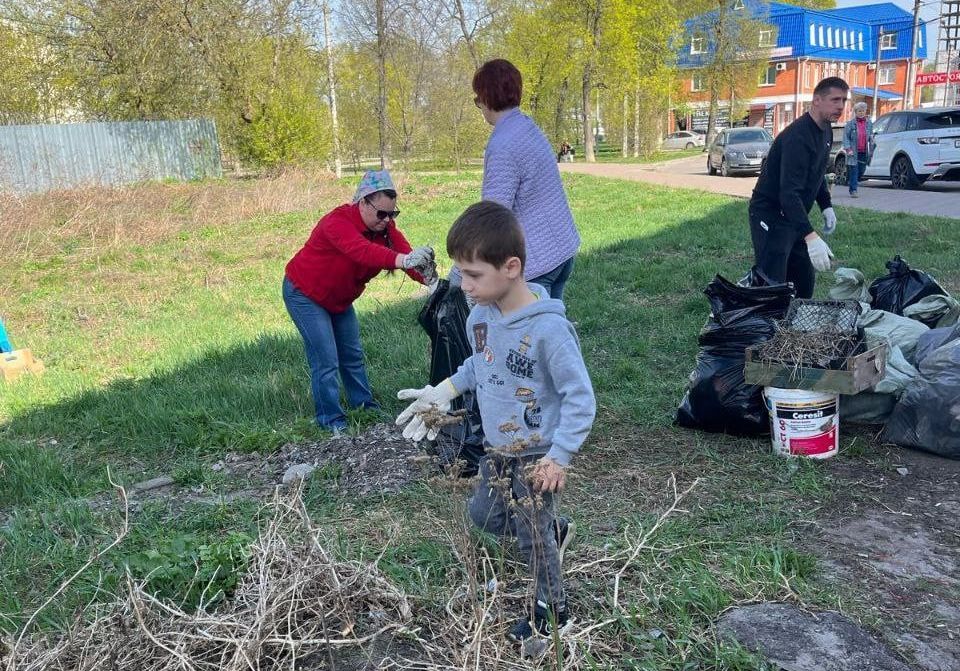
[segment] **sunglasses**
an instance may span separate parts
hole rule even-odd
[[[400,210],[392,210],[392,211],[376,209],[376,216],[378,220],[390,219],[394,219],[400,215]],[[373,208],[375,207],[369,200],[365,199],[365,201],[369,207]]]
[[[473,101],[475,105],[478,109],[481,108],[482,102],[479,96],[475,96]]]

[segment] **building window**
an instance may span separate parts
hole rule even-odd
[[[691,37],[690,54],[698,54],[705,53],[705,45],[706,39],[701,35],[695,35]]]
[[[811,23],[809,33],[809,41],[810,45],[815,46],[816,44],[816,25]]]
[[[892,32],[883,34],[880,39],[880,50],[892,50],[897,48],[897,33]]]
[[[859,51],[864,51],[863,33],[862,31],[858,33],[858,43]]]
[[[804,88],[811,88],[810,74],[811,76],[812,65],[808,64],[803,66],[803,84]]]
[[[839,49],[841,47],[840,36],[840,29],[838,28],[834,30],[834,43],[835,47]]]
[[[758,86],[772,86],[775,84],[776,74],[776,65],[770,64],[760,76]]]
[[[759,30],[759,47],[775,47],[774,35],[774,31],[770,29]]]
[[[695,92],[704,90],[704,83],[702,74],[697,73],[692,76],[691,83],[691,91]]]
[[[822,47],[825,45],[824,36],[824,28],[821,24],[818,28],[818,45]]]
[[[878,83],[881,85],[889,85],[894,84],[896,73],[896,66],[884,66],[879,68],[878,73]]]
[[[827,47],[831,49],[834,45],[833,44],[833,30],[829,28],[827,28]]]
[[[848,49],[848,32],[847,30],[843,30],[841,34],[842,40],[842,45],[843,49]]]

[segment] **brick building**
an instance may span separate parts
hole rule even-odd
[[[739,101],[735,107],[748,110],[746,116],[734,120],[733,125],[763,126],[775,134],[808,109],[815,85],[824,77],[839,75],[851,85],[851,104],[846,108],[844,120],[852,115],[852,103],[865,101],[872,116],[903,107],[908,91],[907,83],[908,63],[912,53],[913,19],[910,13],[891,3],[885,3],[829,10],[817,10],[778,3],[767,3],[748,0],[729,0],[731,12],[741,11],[770,25],[769,30],[760,30],[757,47],[769,51],[768,62],[750,101]],[[709,99],[699,70],[711,60],[710,14],[687,21],[677,63],[687,76],[682,81],[690,112],[683,117],[670,119],[672,127],[706,131]],[[729,126],[730,101],[721,98],[717,127]],[[918,31],[917,60],[920,64],[926,56],[925,27],[922,21]],[[877,111],[873,114],[874,85],[878,80]],[[919,88],[907,108],[919,104]]]

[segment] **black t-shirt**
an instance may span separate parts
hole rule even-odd
[[[779,214],[786,223],[797,230],[797,234],[806,235],[813,231],[808,214],[815,199],[822,210],[832,206],[826,183],[825,173],[832,142],[832,131],[830,127],[823,129],[812,118],[809,113],[805,113],[780,133],[774,140],[750,201],[750,206],[755,212],[773,217]]]

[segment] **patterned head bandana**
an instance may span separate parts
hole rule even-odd
[[[386,190],[397,190],[390,175],[387,170],[368,170],[363,176],[353,197],[353,203],[357,203],[363,198],[375,192]]]

